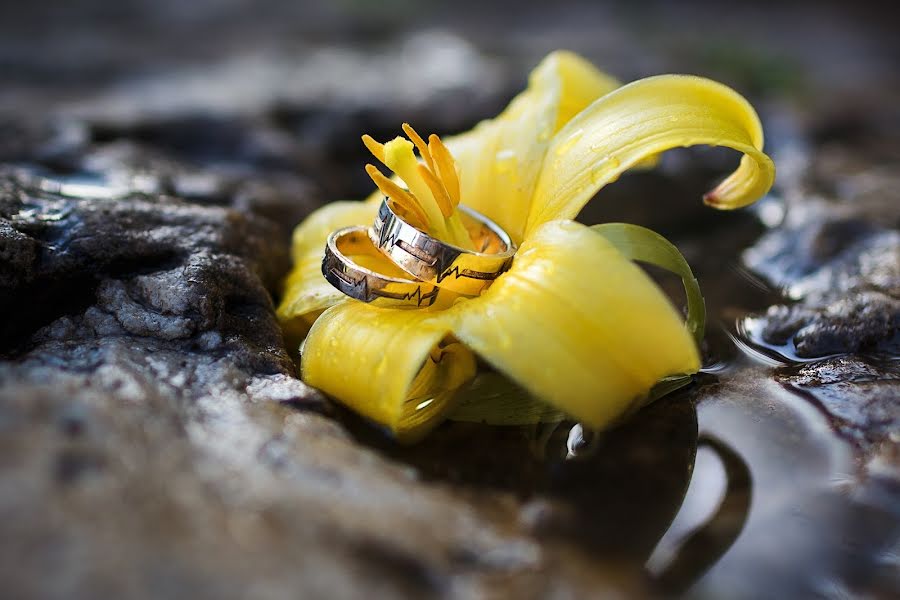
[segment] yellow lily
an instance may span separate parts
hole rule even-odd
[[[313,213],[295,229],[292,252],[294,264],[278,314],[290,337],[305,337],[300,372],[304,380],[407,440],[421,436],[451,410],[456,392],[476,374],[476,355],[534,395],[593,428],[602,428],[634,408],[667,375],[695,373],[701,366],[696,342],[669,300],[644,272],[599,232],[572,220],[597,191],[629,168],[651,164],[659,153],[672,148],[699,144],[727,146],[743,153],[739,167],[703,199],[715,209],[741,208],[766,194],[774,179],[774,164],[762,151],[763,137],[758,117],[747,101],[731,89],[700,77],[671,75],[652,77],[622,86],[573,53],[555,51],[532,72],[528,86],[499,116],[447,141],[445,146],[433,135],[428,145],[405,126],[424,162],[416,163],[410,143],[400,138],[383,145],[366,138],[368,148],[408,185],[405,191],[372,168],[368,169],[381,189],[365,202],[334,202]],[[320,273],[325,237],[339,227],[370,224],[385,193],[407,218],[432,234],[462,246],[470,241],[461,236],[455,208],[460,200],[503,226],[520,248],[511,268],[478,298],[456,297],[426,310],[380,309],[345,297],[327,283]],[[387,273],[396,268],[388,260],[367,266]]]

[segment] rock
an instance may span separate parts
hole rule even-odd
[[[196,204],[174,197],[133,194],[126,198],[106,199],[77,198],[47,193],[9,174],[0,181],[0,231],[5,259],[3,277],[7,284],[0,291],[0,307],[14,318],[3,321],[3,350],[16,356],[15,348],[36,344],[64,329],[80,333],[81,337],[112,335],[112,328],[143,337],[158,333],[165,339],[183,339],[224,326],[235,327],[273,347],[281,342],[277,326],[267,313],[272,305],[267,289],[274,290],[288,262],[285,246],[271,243],[271,239],[285,240],[287,233],[283,225],[249,212],[242,215],[229,206]],[[270,320],[264,333],[248,324],[250,320]]]
[[[850,293],[863,289],[881,290],[894,295],[900,295],[900,232],[862,219],[840,217],[809,210],[810,214],[799,223],[788,223],[763,236],[755,245],[744,253],[743,258],[748,267],[785,292],[791,299],[814,298]]]
[[[825,413],[836,430],[864,447],[868,452],[877,451],[880,444],[900,441],[900,405],[897,401],[900,384],[900,368],[891,360],[880,361],[853,356],[840,356],[797,366],[781,369],[776,372],[776,380],[791,389],[799,392],[809,399]]]
[[[763,317],[762,337],[767,343],[782,346],[792,342],[798,356],[804,358],[823,357],[836,354],[866,352],[897,353],[900,349],[900,299],[877,291],[862,291],[846,296],[828,294],[825,298],[794,305],[779,305],[771,307]]]
[[[777,192],[784,200],[786,217],[742,254],[744,264],[795,303],[771,307],[760,320],[760,342],[777,345],[792,344],[801,358],[813,358],[830,354],[871,351],[896,354],[900,325],[900,189],[897,184],[896,161],[889,136],[891,117],[885,114],[885,107],[864,108],[857,116],[832,117],[814,127],[812,134],[817,146],[798,138],[781,140],[782,148],[775,151],[783,156],[784,171],[780,171]]]
[[[793,213],[786,222],[767,233],[753,246],[743,253],[743,260],[748,267],[785,293],[795,303],[770,307],[764,315],[752,319],[754,325],[746,327],[760,344],[788,348],[800,358],[807,359],[854,353],[874,353],[885,356],[896,355],[900,346],[900,231],[896,230],[891,211],[875,210],[886,201],[883,195],[855,197],[844,202],[805,201],[794,198]],[[846,375],[852,380],[854,372],[850,369]]]
[[[804,168],[789,172],[780,191],[786,199],[787,217],[743,253],[744,264],[783,293],[793,303],[773,305],[762,315],[743,318],[738,326],[750,342],[789,366],[775,370],[775,379],[793,391],[799,392],[825,414],[830,425],[859,448],[864,465],[886,460],[898,468],[894,449],[900,437],[900,417],[896,400],[900,395],[900,376],[895,362],[900,349],[900,207],[895,174],[875,159],[827,145],[799,162]],[[858,132],[851,128],[844,135],[856,136]],[[834,131],[827,138],[833,142]]]

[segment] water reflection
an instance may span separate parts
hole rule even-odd
[[[691,532],[685,539],[678,542],[678,548],[662,563],[658,557],[665,554],[667,533],[648,562],[648,569],[653,576],[657,587],[666,594],[683,593],[719,559],[734,543],[743,529],[750,511],[752,492],[752,477],[748,466],[744,460],[726,444],[712,436],[700,436],[700,447],[709,449],[719,461],[724,487],[718,505],[704,523]]]
[[[705,366],[693,385],[646,407],[620,426],[591,440],[570,423],[547,436],[527,428],[491,427],[468,423],[447,423],[416,447],[400,448],[349,414],[343,416],[357,436],[398,460],[414,466],[422,478],[473,492],[473,501],[511,492],[525,528],[547,548],[574,547],[598,568],[639,578],[663,594],[687,593],[704,597],[835,596],[835,590],[886,589],[882,572],[898,553],[889,545],[900,537],[895,500],[897,492],[889,477],[860,478],[857,449],[835,433],[832,422],[808,398],[779,382],[777,376],[796,358],[787,348],[763,348],[748,328],[720,325],[709,327],[704,346]],[[710,294],[722,298],[720,318],[733,325],[755,309],[751,306],[729,303],[725,299],[744,298],[753,285],[733,270],[731,284]],[[547,437],[542,452],[534,452],[535,440]]]
[[[64,173],[58,173],[32,167],[14,168],[13,173],[24,185],[42,192],[68,198],[102,200],[117,200],[138,193],[159,193],[160,189],[155,177],[113,172],[83,170]]]
[[[739,456],[716,438],[698,436],[697,411],[685,393],[674,394],[646,407],[620,426],[588,440],[577,425],[558,426],[551,434],[523,427],[492,427],[469,423],[446,423],[414,447],[399,447],[349,413],[341,415],[356,435],[396,459],[414,466],[424,480],[449,483],[478,492],[511,492],[519,499],[522,520],[535,537],[550,545],[573,545],[605,566],[613,565],[642,579],[656,579],[662,590],[684,589],[720,558],[738,536],[749,510],[750,482],[749,469]],[[694,531],[664,568],[645,571],[644,566],[681,509],[692,476],[698,447],[715,453],[726,467],[726,493],[718,508],[713,508],[705,526]],[[543,436],[545,445],[536,452],[535,441]]]
[[[579,452],[573,459],[552,461],[547,465],[540,493],[563,503],[569,509],[544,523],[538,533],[548,537],[562,536],[574,540],[597,556],[609,561],[643,564],[678,512],[690,481],[697,449],[697,414],[692,404],[671,397],[651,405],[626,423],[601,435],[591,446],[591,452]]]
[[[809,358],[801,357],[798,353],[793,336],[780,344],[767,341],[764,336],[765,321],[757,317],[746,316],[736,321],[734,334],[730,334],[733,342],[741,351],[757,360],[773,366],[782,366],[796,364],[817,362],[831,357],[833,355],[820,356]]]

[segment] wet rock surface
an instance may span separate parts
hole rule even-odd
[[[896,438],[900,416],[900,407],[897,402],[900,373],[887,361],[841,356],[781,370],[776,375],[776,380],[795,390],[806,393],[815,404],[820,407],[838,431],[852,438],[866,447]]]
[[[749,14],[723,21],[706,2],[674,11],[659,5],[637,17],[594,3],[577,3],[554,17],[517,5],[515,12],[487,9],[477,21],[454,13],[355,12],[350,8],[285,6],[263,16],[253,3],[231,2],[227,8],[129,1],[129,17],[106,15],[94,1],[62,14],[36,3],[0,23],[0,53],[9,83],[0,93],[0,499],[0,576],[5,592],[17,598],[580,597],[687,595],[705,597],[889,597],[899,589],[900,375],[898,359],[900,227],[895,76],[879,18],[817,2],[814,24],[803,9],[784,9],[777,22]],[[560,46],[576,49],[625,78],[666,71],[700,72],[733,83],[760,107],[780,176],[774,193],[754,210],[725,215],[703,208],[698,198],[734,161],[714,152],[672,153],[657,172],[630,175],[603,192],[582,219],[631,221],[658,229],[678,243],[700,277],[711,316],[704,371],[694,385],[650,406],[627,423],[587,443],[569,425],[538,430],[446,423],[418,447],[400,447],[299,381],[273,314],[293,225],[324,200],[365,195],[363,132],[388,139],[404,120],[425,131],[455,132],[497,112],[543,52]],[[802,43],[796,32],[833,41],[827,49]],[[42,52],[34,51],[34,30],[43,31]],[[410,33],[391,29],[421,21]]]
[[[772,305],[762,314],[741,319],[737,327],[756,348],[788,366],[775,370],[775,380],[802,394],[821,410],[836,431],[856,443],[866,460],[887,460],[897,466],[895,446],[900,438],[900,305],[900,192],[896,186],[897,155],[889,150],[891,132],[875,128],[870,115],[850,120],[852,127],[820,127],[812,137],[818,143],[788,161],[777,191],[783,202],[784,220],[742,253],[744,265],[778,289],[787,303]]]

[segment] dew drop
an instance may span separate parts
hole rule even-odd
[[[514,169],[516,158],[516,152],[511,149],[505,149],[496,153],[495,158],[495,171],[498,173],[508,173]]]
[[[580,128],[567,137],[555,150],[556,154],[559,156],[567,154],[576,143],[580,140],[583,135],[583,129]]]

